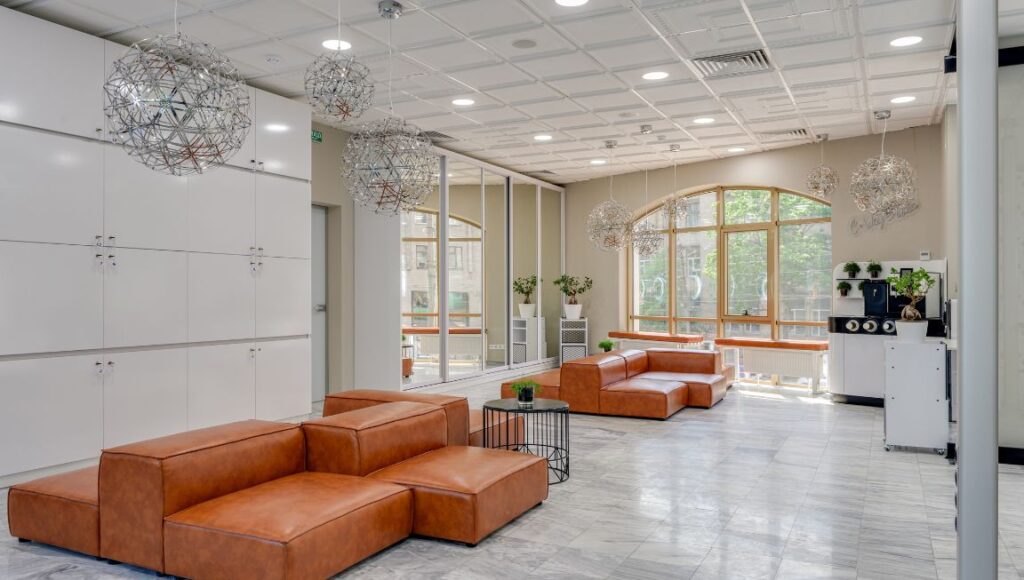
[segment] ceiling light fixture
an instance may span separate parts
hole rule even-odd
[[[892,98],[890,101],[893,104],[903,104],[910,103],[916,101],[916,96],[901,96]]]
[[[345,121],[359,117],[371,107],[376,92],[370,70],[350,55],[345,55],[341,52],[351,47],[346,41],[334,40],[322,43],[329,51],[318,56],[305,71],[304,86],[307,99],[314,111],[334,121]],[[341,32],[341,0],[338,4],[337,24],[339,37]]]
[[[552,135],[544,134],[534,135],[534,140],[539,141],[550,141],[553,139]]]
[[[640,130],[641,134],[646,135],[648,135],[653,133],[653,129],[652,125],[646,124],[642,125],[641,124]]]
[[[654,71],[643,74],[642,77],[645,80],[661,80],[665,79],[669,77],[669,73],[662,71]]]
[[[639,256],[646,257],[653,255],[660,249],[664,240],[663,234],[648,219],[638,220],[632,225],[631,241],[634,252]],[[648,191],[648,170],[644,171],[644,204],[643,208],[645,211],[649,202]]]
[[[710,117],[700,117],[693,119],[693,123],[698,124],[711,124],[715,122],[715,119]]]
[[[824,153],[824,146],[829,137],[826,133],[818,136],[820,147],[820,164],[809,172],[807,179],[807,185],[809,192],[820,198],[825,199],[829,197],[834,192],[838,185],[839,180],[837,171],[833,168],[825,164]]]
[[[732,147],[726,150],[730,153],[741,153],[746,151],[747,150],[743,147]]]
[[[922,42],[923,38],[919,36],[906,36],[904,37],[900,37],[890,41],[890,45],[894,47],[907,47],[912,46],[918,44]]]
[[[329,50],[339,51],[343,51],[351,49],[352,47],[351,43],[343,40],[337,39],[330,39],[322,42],[323,47]]]
[[[630,244],[633,228],[632,214],[626,206],[614,199],[614,175],[610,175],[608,179],[609,183],[609,199],[597,205],[588,215],[586,224],[589,240],[601,250],[610,252],[624,249]],[[617,140],[607,140],[604,145],[614,159],[614,150],[617,146]]]
[[[604,159],[592,159],[590,162],[591,165],[605,165],[608,161]]]
[[[883,128],[880,155],[865,160],[851,176],[850,192],[858,209],[879,218],[883,224],[900,219],[917,208],[916,191],[916,176],[913,168],[906,159],[884,154],[884,143],[887,130],[887,123],[892,114],[887,110],[875,111],[875,119],[883,121]]]
[[[290,128],[289,126],[282,124],[275,124],[271,123],[273,124],[268,124],[264,127],[267,131],[276,133],[280,133],[287,132]]]
[[[524,39],[519,39],[512,42],[512,46],[519,49],[529,49],[537,47],[537,41],[530,39],[526,38]]]
[[[578,7],[586,4],[590,0],[556,0],[556,4],[567,7]]]
[[[452,104],[458,106],[470,106],[475,104],[475,101],[473,99],[463,98],[452,100]]]

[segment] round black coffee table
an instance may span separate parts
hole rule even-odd
[[[549,484],[561,483],[569,479],[569,405],[564,401],[535,398],[530,406],[521,405],[517,399],[510,398],[489,401],[483,405],[484,420],[483,427],[483,447],[505,449],[533,454],[544,458],[548,461]]]

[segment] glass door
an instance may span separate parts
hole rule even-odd
[[[437,182],[430,196],[419,207],[401,213],[401,304],[402,364],[403,388],[434,383],[441,381],[439,329],[440,325],[439,280],[439,224],[440,190]]]
[[[507,203],[507,177],[484,171],[483,177],[484,229],[483,243],[484,253],[484,314],[483,321],[485,345],[485,369],[502,368],[509,364],[507,347],[509,303],[507,224],[508,220]]]
[[[539,272],[538,253],[538,197],[539,187],[533,183],[517,182],[512,180],[512,259],[513,289],[515,293],[515,304],[512,321],[512,333],[511,365],[535,361],[546,354],[543,313],[538,304],[541,299],[541,282]]]
[[[484,331],[485,296],[484,213],[484,193],[482,168],[464,162],[452,161],[447,164],[448,198],[446,265],[447,287],[447,379],[453,379],[481,372],[485,368],[486,346]]]

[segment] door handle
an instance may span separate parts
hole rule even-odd
[[[326,312],[327,308],[326,304],[318,304],[314,306],[314,312]]]

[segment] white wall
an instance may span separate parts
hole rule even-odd
[[[400,265],[401,243],[400,217],[394,216],[381,216],[357,207],[358,214],[355,220],[354,296],[356,305],[354,321],[354,386],[359,389],[401,390],[401,271]]]

